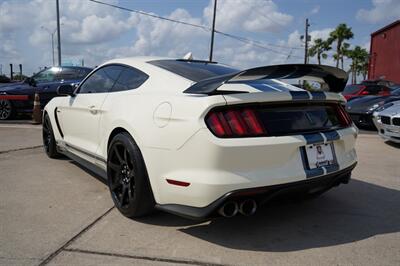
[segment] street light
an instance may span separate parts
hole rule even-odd
[[[55,64],[54,53],[54,35],[57,31],[57,29],[53,30],[55,31],[50,31],[49,29],[44,26],[41,26],[41,29],[45,30],[51,35],[51,39],[52,53],[52,66],[56,65]]]

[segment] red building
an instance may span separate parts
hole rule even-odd
[[[370,55],[369,67],[368,76],[369,79],[384,79],[400,83],[400,20],[398,20],[386,26],[371,34]]]

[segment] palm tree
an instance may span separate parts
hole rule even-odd
[[[349,50],[348,52],[348,56],[352,61],[351,66],[352,78],[352,82],[353,84],[357,83],[357,75],[362,74],[365,80],[368,66],[369,53],[365,49],[360,47],[361,46],[356,46],[353,50]]]
[[[337,26],[335,30],[330,33],[330,38],[328,39],[330,43],[335,42],[336,42],[336,55],[337,53],[336,62],[336,67],[339,67],[339,61],[341,60],[342,54],[342,45],[344,41],[353,38],[354,35],[350,27],[347,27],[347,25],[343,23]]]
[[[320,38],[318,38],[314,40],[314,44],[309,48],[308,54],[312,57],[317,56],[318,63],[320,66],[321,62],[321,56],[324,60],[325,59],[327,58],[327,54],[323,52],[330,50],[331,48],[330,43],[326,41],[324,41]]]
[[[340,61],[341,65],[341,68],[344,69],[344,57],[346,57],[350,58],[349,54],[350,50],[349,51],[350,44],[346,43],[343,43],[340,50],[340,54],[336,53],[333,56],[336,61]]]

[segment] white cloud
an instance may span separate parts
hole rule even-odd
[[[293,18],[292,16],[278,11],[278,7],[273,1],[267,0],[223,0],[225,1],[218,1],[216,21],[216,28],[222,31],[243,30],[257,32],[277,32],[292,22]],[[210,1],[208,7],[204,9],[204,17],[207,24],[211,23],[213,11],[213,1]]]
[[[311,16],[312,15],[319,13],[320,9],[320,6],[318,5],[314,7],[310,12]]]
[[[316,30],[309,32],[309,34],[311,37],[311,43],[310,41],[311,45],[313,41],[318,38],[325,40],[329,37],[330,32],[334,30],[333,28],[327,28],[320,30]],[[304,44],[302,40],[300,38],[301,35],[305,35],[296,30],[290,34],[289,35],[287,45],[293,47],[304,46]]]
[[[62,53],[64,60],[72,61],[85,60],[86,65],[95,66],[111,58],[148,55],[175,57],[181,57],[188,52],[192,52],[195,59],[207,59],[209,51],[210,32],[205,30],[153,18],[132,13],[124,12],[87,1],[63,0],[60,4],[61,15]],[[6,1],[0,4],[0,63],[24,63],[24,69],[28,68],[31,72],[37,70],[38,66],[49,66],[51,62],[51,51],[50,34],[40,27],[45,25],[51,32],[56,28],[55,7],[54,1],[42,0],[25,0],[23,1]],[[280,11],[274,1],[264,0],[218,0],[217,29],[223,31],[243,36],[256,32],[273,32],[280,31],[292,22],[293,17]],[[271,49],[264,49],[245,43],[216,34],[214,56],[215,60],[240,67],[250,67],[258,65],[264,65],[302,62],[303,50],[269,46],[265,44],[260,44]],[[166,17],[191,23],[209,26],[211,20],[212,0],[204,9],[202,15],[195,17],[186,10],[178,8],[168,14],[161,14]],[[284,40],[276,41],[277,45],[296,47],[301,47],[300,32],[294,31]],[[312,38],[327,38],[331,28],[309,32]],[[111,1],[118,4],[117,0]]]
[[[378,22],[391,20],[400,18],[400,0],[372,0],[373,8],[369,10],[365,9],[361,9],[358,11],[356,16],[358,20],[367,22],[372,23],[376,23]]]
[[[112,41],[115,37],[119,35],[124,31],[129,29],[130,25],[116,18],[109,15],[102,17],[95,15],[91,15],[84,18],[81,24],[79,31],[70,33],[69,41],[77,43],[95,43],[99,42]]]

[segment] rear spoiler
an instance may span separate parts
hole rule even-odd
[[[233,83],[265,79],[298,79],[300,78],[314,80],[326,83],[330,92],[342,92],[347,84],[348,76],[346,72],[338,68],[324,65],[302,64],[287,64],[285,65],[276,65],[253,68],[230,74],[215,77],[199,81],[184,91],[184,93],[197,94],[216,94],[217,89],[222,85],[226,83]]]

